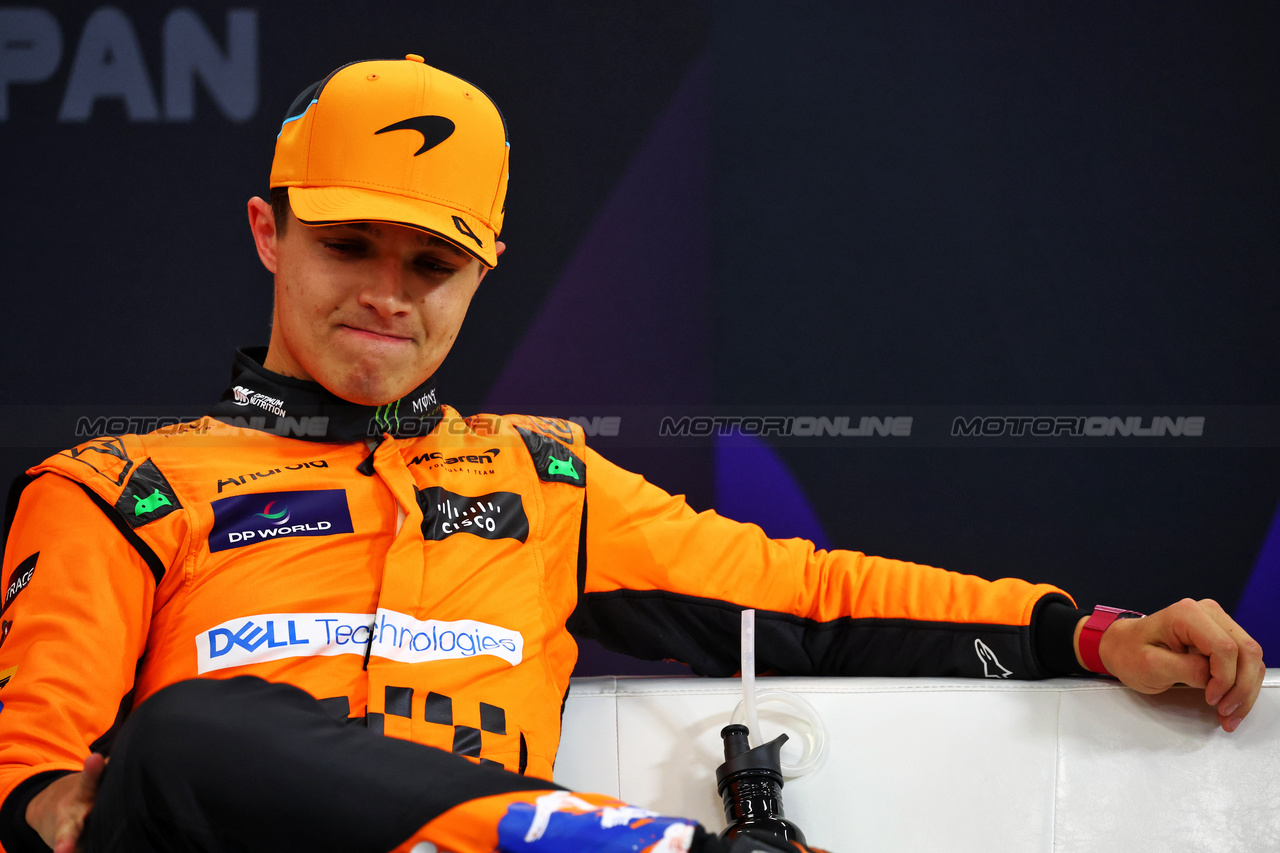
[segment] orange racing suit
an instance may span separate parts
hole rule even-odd
[[[571,630],[638,657],[685,660],[700,674],[729,675],[737,670],[739,613],[756,608],[759,670],[789,674],[1008,675],[1039,678],[1052,673],[1036,654],[1032,618],[1047,602],[1074,607],[1057,588],[1014,580],[989,581],[848,551],[818,551],[806,540],[770,540],[759,528],[701,512],[597,455],[572,422],[523,416],[461,416],[437,403],[431,384],[377,410],[345,403],[315,385],[269,373],[246,351],[238,354],[233,384],[211,416],[150,433],[96,438],[35,466],[7,537],[0,657],[0,801],[36,773],[79,770],[88,751],[106,749],[128,711],[168,684],[196,677],[219,679],[248,674],[294,685],[377,731],[550,780],[576,647]]]

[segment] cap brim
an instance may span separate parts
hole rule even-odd
[[[380,221],[403,225],[431,233],[475,257],[489,268],[497,264],[496,234],[473,215],[464,216],[454,209],[418,199],[356,187],[331,186],[321,187],[289,186],[290,205],[297,219],[305,225],[316,226],[362,221]]]

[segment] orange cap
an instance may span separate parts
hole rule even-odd
[[[501,230],[508,179],[508,147],[503,117],[488,96],[467,82],[425,64],[423,58],[412,53],[403,60],[362,61],[343,66],[301,93],[291,107],[278,135],[269,186],[288,187],[291,206],[298,220],[309,226],[372,220],[397,223],[428,231],[452,242],[493,268],[496,263],[495,239]]]

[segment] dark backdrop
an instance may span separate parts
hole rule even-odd
[[[78,419],[140,412],[196,415],[221,391],[232,346],[267,339],[271,290],[245,229],[244,200],[265,192],[273,139],[287,104],[305,86],[347,60],[414,53],[483,87],[503,108],[511,136],[512,175],[504,237],[510,248],[479,294],[441,378],[443,396],[465,411],[517,409],[586,419],[619,417],[617,436],[599,436],[601,450],[695,504],[759,522],[769,531],[994,577],[1009,574],[1060,584],[1080,599],[1151,610],[1183,595],[1216,597],[1261,638],[1280,639],[1269,613],[1280,600],[1280,533],[1270,533],[1280,494],[1277,323],[1280,10],[1273,3],[1003,3],[393,2],[374,4],[52,3],[0,8],[0,76],[7,97],[0,129],[4,392],[0,464],[11,475],[76,438]],[[955,434],[957,418],[1138,418],[1205,418],[1201,436]],[[911,417],[909,435],[760,436],[750,417]],[[180,107],[185,64],[203,43],[222,51],[224,82],[195,81],[189,117]],[[662,419],[748,417],[723,435],[662,436]],[[589,668],[623,670],[625,664],[593,654]]]

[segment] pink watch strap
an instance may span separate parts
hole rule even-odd
[[[1140,618],[1144,615],[1133,611],[1101,605],[1097,605],[1083,626],[1079,640],[1080,657],[1088,670],[1105,675],[1111,675],[1100,660],[1099,649],[1102,635],[1113,622],[1121,618]]]

